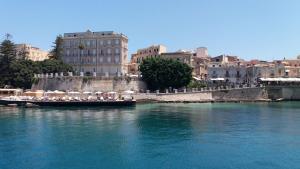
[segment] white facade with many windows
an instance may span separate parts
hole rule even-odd
[[[72,65],[76,73],[77,72],[83,72],[86,74],[92,74],[96,73],[96,75],[101,76],[108,75],[110,76],[126,74],[127,73],[128,55],[128,39],[125,35],[116,33],[111,31],[101,32],[92,32],[88,30],[87,32],[71,33],[65,33],[63,39],[63,61],[68,64]]]

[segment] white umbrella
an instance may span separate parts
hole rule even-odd
[[[48,94],[53,94],[55,92],[51,91],[48,91],[44,93]]]
[[[83,94],[92,94],[92,92],[91,92],[85,91],[87,92],[83,92]]]
[[[98,91],[94,94],[102,94],[103,92]]]
[[[70,91],[72,92],[68,92],[68,94],[80,94],[80,92]]]
[[[129,90],[123,92],[129,94],[134,94],[136,92]]]
[[[66,92],[55,90],[54,93],[57,94],[64,94]]]

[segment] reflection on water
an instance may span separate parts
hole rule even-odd
[[[300,102],[288,102],[286,103],[263,103],[241,104],[147,104],[124,108],[70,108],[42,109],[36,108],[32,109],[0,107],[0,168],[111,168],[296,168],[300,158]]]

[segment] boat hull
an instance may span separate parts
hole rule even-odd
[[[0,105],[5,105],[5,106],[9,105],[13,105],[22,106],[26,105],[27,102],[25,101],[9,100],[0,100]]]
[[[31,104],[43,107],[91,107],[104,106],[102,107],[109,106],[131,106],[135,105],[136,101],[31,101],[27,103],[31,103]]]

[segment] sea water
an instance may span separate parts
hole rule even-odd
[[[156,169],[160,168],[167,169],[258,169],[293,169],[300,168],[300,102],[284,102],[280,103],[251,103],[239,104],[229,103],[181,104],[144,104],[123,108],[22,108],[0,107],[0,169],[6,169],[91,169],[95,168],[112,169],[140,169]]]

